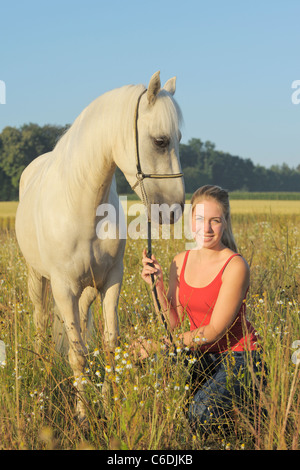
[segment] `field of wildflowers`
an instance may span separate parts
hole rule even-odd
[[[120,343],[114,355],[107,354],[102,345],[102,320],[100,300],[96,300],[93,309],[95,329],[89,348],[88,365],[84,377],[73,378],[67,360],[56,352],[52,342],[51,322],[53,318],[51,294],[48,299],[49,327],[44,339],[45,351],[42,355],[35,354],[35,334],[32,315],[32,306],[28,297],[26,266],[17,246],[13,230],[0,230],[0,343],[2,354],[0,361],[0,449],[130,449],[143,450],[172,449],[177,450],[242,449],[299,449],[300,421],[300,397],[299,388],[300,366],[300,215],[294,214],[233,214],[233,227],[239,249],[251,267],[251,286],[247,299],[247,314],[259,333],[263,360],[268,370],[265,387],[251,406],[246,400],[243,408],[234,410],[225,427],[218,422],[204,438],[200,430],[192,430],[188,423],[186,413],[191,387],[189,371],[195,359],[179,354],[167,353],[164,349],[142,363],[135,363],[130,351],[130,344],[140,336],[157,341],[166,333],[155,315],[149,290],[140,278],[141,266],[141,253],[146,240],[128,240],[125,256],[124,281],[119,304],[120,332]],[[153,240],[153,251],[164,268],[167,281],[169,266],[174,254],[185,249],[185,240]],[[74,415],[75,380],[84,381],[86,391],[85,400],[90,425],[88,429],[81,428]],[[109,393],[102,399],[102,390],[105,372],[110,386]],[[2,353],[5,344],[6,358]]]

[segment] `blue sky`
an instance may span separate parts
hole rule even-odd
[[[148,0],[42,0],[0,0],[0,79],[6,83],[6,104],[0,104],[0,133],[5,126],[20,126],[31,121],[40,125],[71,123],[86,105],[106,91],[127,84],[143,83],[147,85],[152,74],[160,69],[162,82],[177,75],[176,97],[184,116],[183,143],[194,137],[215,142],[216,148],[267,166],[286,163],[292,168],[300,164],[300,106],[292,103],[292,82],[300,79],[300,0],[294,0]]]

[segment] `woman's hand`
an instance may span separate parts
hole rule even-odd
[[[147,284],[152,285],[152,281],[151,276],[153,274],[155,279],[156,285],[161,284],[159,285],[163,286],[163,278],[161,266],[159,264],[154,255],[152,255],[151,259],[147,257],[147,253],[145,248],[143,251],[143,256],[142,260],[143,268],[141,275],[142,278]]]
[[[148,339],[143,338],[139,338],[132,343],[130,347],[130,351],[132,354],[135,361],[142,360],[143,360],[149,357],[154,353],[156,353],[159,349],[160,342],[159,344],[159,342]]]

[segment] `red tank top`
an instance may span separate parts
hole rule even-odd
[[[179,302],[190,321],[190,331],[209,324],[212,314],[222,283],[222,275],[227,265],[234,256],[241,256],[237,253],[228,258],[226,262],[220,271],[211,283],[204,287],[196,288],[189,285],[185,282],[184,274],[189,251],[187,251],[184,260],[180,275],[179,292]],[[245,298],[230,329],[219,341],[212,344],[201,345],[201,351],[219,352],[223,352],[229,349],[236,351],[252,350],[256,350],[257,333],[245,316],[246,307]]]

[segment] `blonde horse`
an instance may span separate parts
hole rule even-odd
[[[116,165],[120,168],[131,186],[147,206],[149,214],[151,204],[184,204],[184,186],[179,159],[180,122],[181,113],[173,97],[175,90],[175,78],[169,79],[162,89],[158,72],[152,76],[147,90],[143,85],[125,86],[106,93],[95,100],[81,113],[67,132],[59,140],[53,151],[38,157],[23,172],[20,182],[20,199],[16,219],[16,232],[19,245],[29,267],[28,282],[29,294],[34,306],[34,321],[38,333],[43,334],[48,320],[43,303],[46,286],[49,281],[54,299],[65,327],[69,345],[69,362],[76,377],[82,376],[86,362],[86,323],[89,308],[99,291],[102,299],[105,341],[110,349],[114,349],[119,333],[117,308],[123,273],[124,238],[108,239],[98,239],[96,229],[99,219],[97,208],[102,204],[112,204],[118,213],[120,206],[114,182]],[[77,412],[82,419],[85,415],[82,401],[78,399]],[[78,380],[79,393],[84,390]]]

